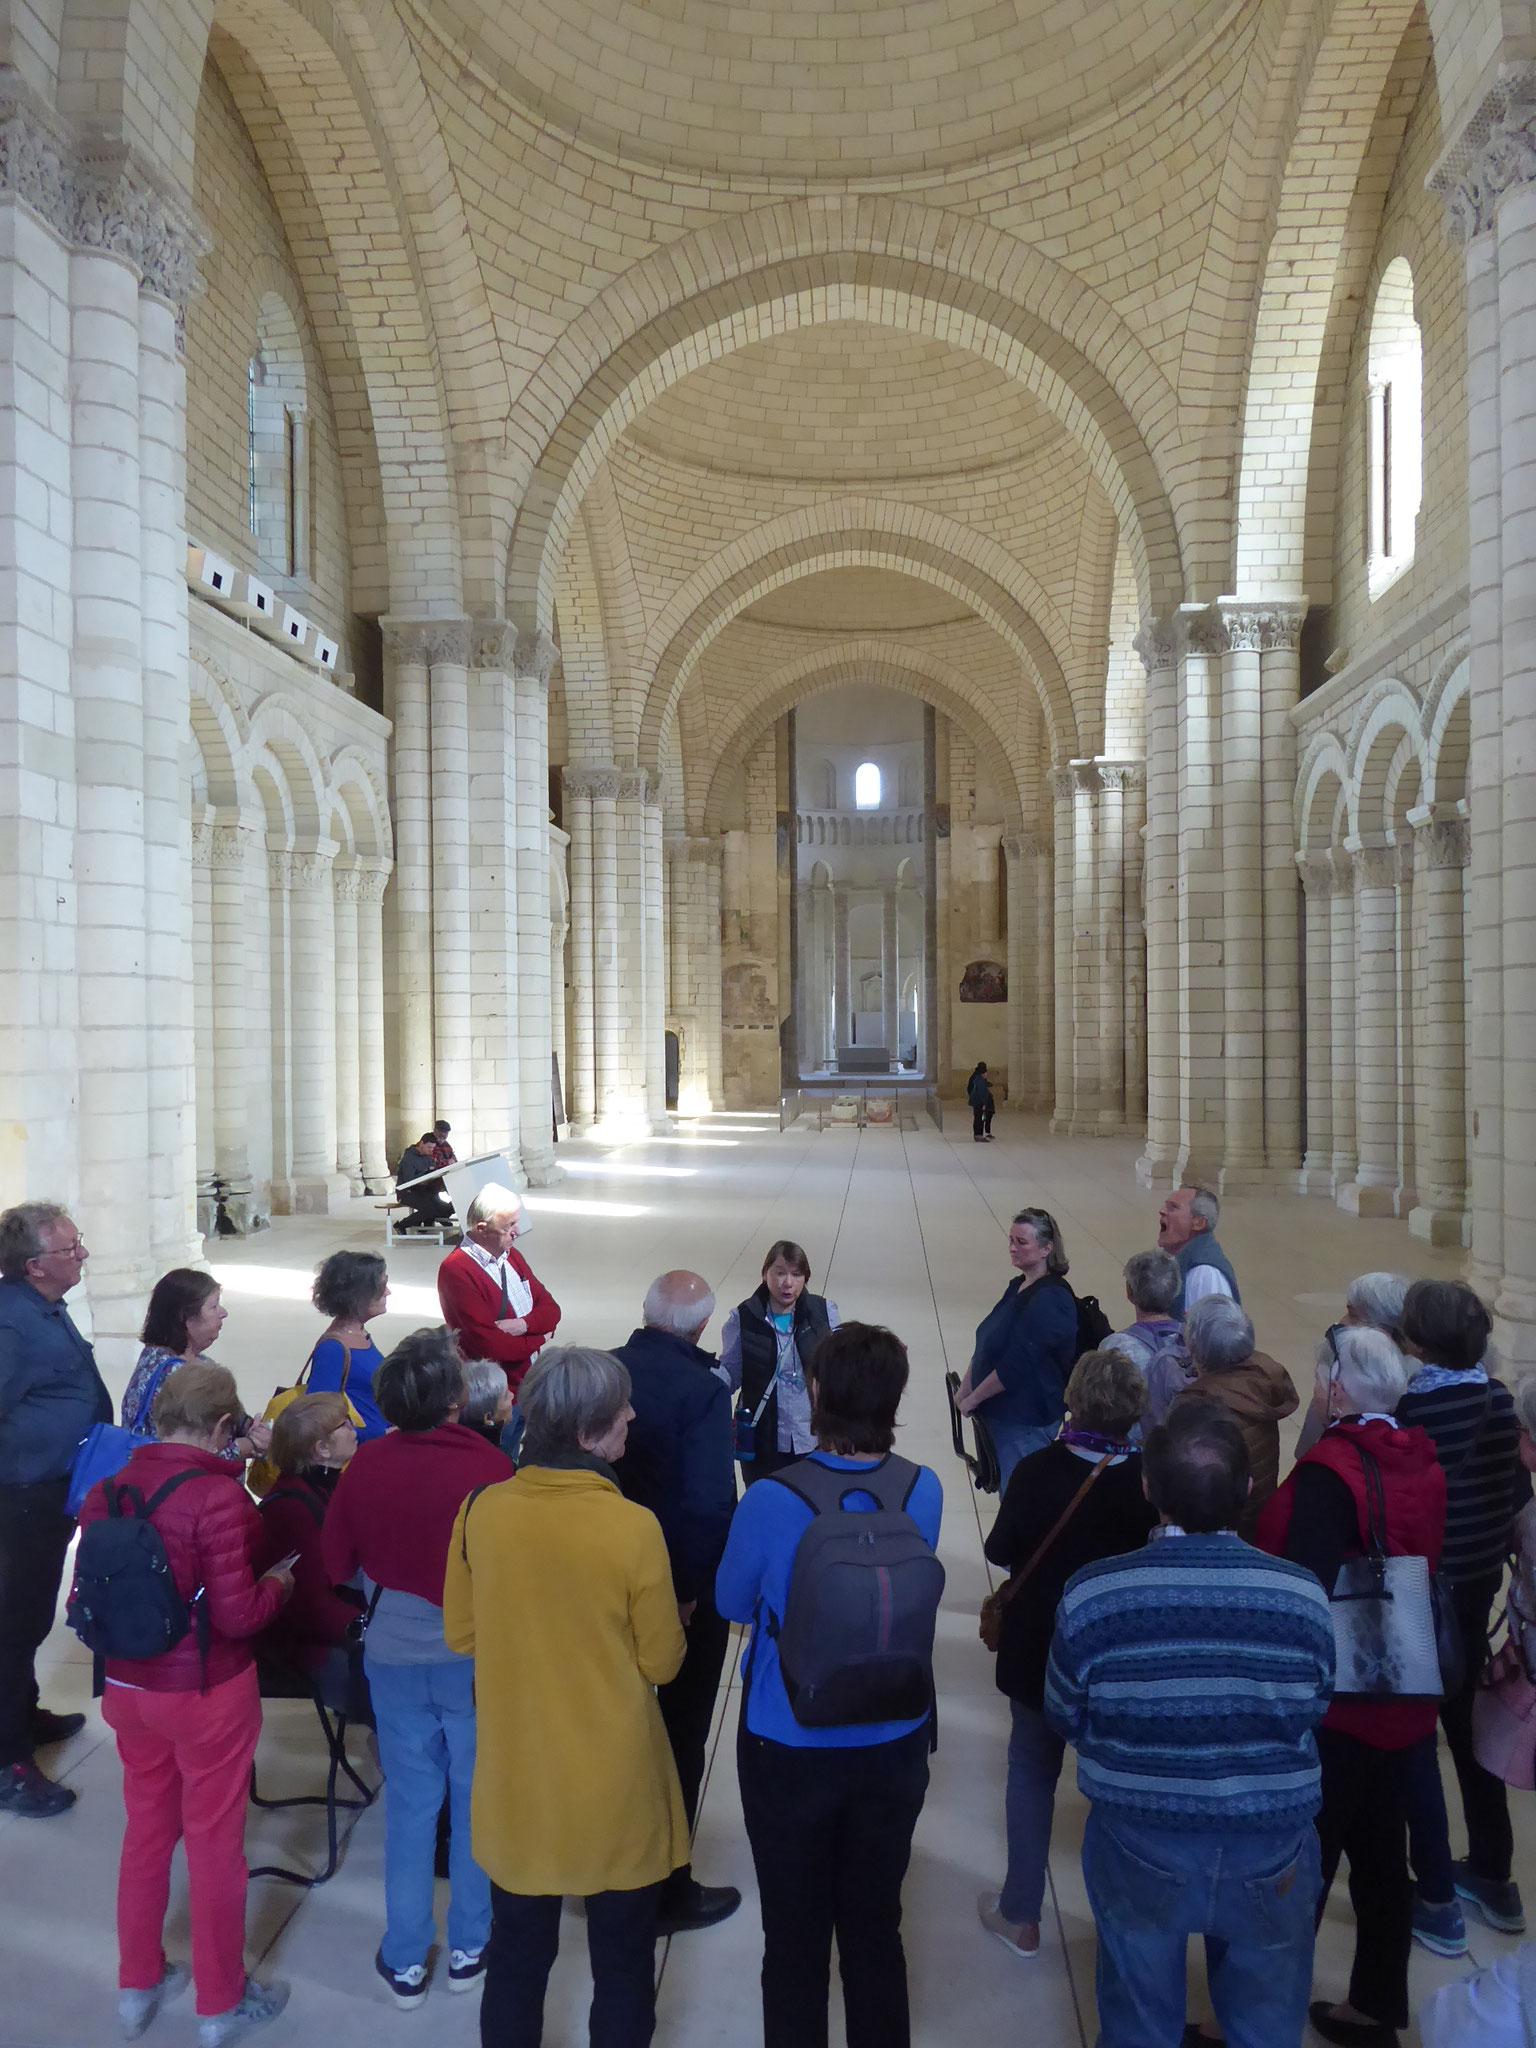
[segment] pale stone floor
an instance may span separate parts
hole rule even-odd
[[[888,1322],[910,1343],[915,1371],[900,1448],[937,1466],[948,1496],[942,1548],[949,1575],[938,1649],[941,1741],[905,1896],[915,2041],[923,2045],[1030,2042],[1072,2048],[1093,2038],[1093,1936],[1077,1862],[1083,1807],[1067,1772],[1058,1811],[1045,1944],[1038,1962],[1020,1964],[977,1928],[974,1895],[1001,1876],[1006,1708],[976,1636],[975,1613],[988,1584],[979,1541],[994,1504],[975,1499],[948,1443],[941,1372],[964,1364],[974,1326],[1006,1281],[1005,1222],[1024,1202],[1048,1205],[1062,1222],[1076,1283],[1115,1313],[1121,1259],[1154,1241],[1156,1200],[1135,1186],[1131,1142],[1051,1139],[1039,1121],[1000,1115],[994,1146],[973,1146],[966,1117],[952,1111],[948,1131],[777,1131],[775,1119],[722,1114],[675,1137],[605,1155],[581,1145],[561,1148],[571,1173],[558,1189],[531,1199],[538,1226],[526,1250],[565,1308],[564,1337],[604,1345],[622,1340],[635,1323],[644,1287],[658,1270],[685,1263],[712,1278],[723,1311],[755,1286],[762,1250],[781,1233],[800,1239],[843,1314]],[[90,1708],[90,1726],[54,1763],[82,1797],[70,1816],[47,1822],[0,1821],[0,2048],[90,2048],[114,2038],[113,1894],[121,1825],[116,1754],[89,1699],[89,1663],[61,1620],[44,1651],[45,1695],[54,1706]],[[324,2041],[330,2048],[418,2039],[466,2045],[477,2040],[477,2001],[432,1992],[425,2014],[401,2015],[387,2001],[371,1968],[380,1930],[382,1815],[378,1806],[355,1824],[338,1877],[309,1896],[267,1880],[252,1884],[248,1926],[253,1964],[293,1981],[290,2011],[263,2039]],[[1222,1225],[1263,1345],[1307,1384],[1312,1347],[1355,1271],[1402,1264],[1417,1272],[1455,1272],[1458,1258],[1416,1245],[1401,1225],[1345,1217],[1319,1201],[1255,1196],[1232,1199]],[[738,1699],[724,1694],[695,1858],[706,1881],[738,1883],[746,1902],[730,1923],[662,1950],[658,2041],[696,2048],[761,2041],[756,1995],[760,1934],[732,1761]],[[343,1218],[285,1220],[253,1240],[211,1246],[232,1312],[219,1348],[253,1410],[301,1363],[318,1327],[306,1300],[307,1270],[329,1249],[381,1242],[373,1206],[361,1201]],[[270,1707],[259,1760],[267,1790],[319,1786],[317,1743],[307,1707]],[[548,2006],[548,2048],[584,2043],[588,1986],[581,1923],[569,1914]],[[435,1316],[433,1246],[394,1251],[395,1307],[380,1329],[382,1343]],[[318,1816],[253,1813],[247,1840],[252,1862],[313,1857],[323,1835]],[[1351,1926],[1342,1884],[1331,1903],[1318,1954],[1318,1992],[1343,1994]],[[1516,1800],[1520,1876],[1536,1902],[1536,1835],[1529,1802]],[[195,2040],[189,1997],[148,2038],[181,2048]],[[1459,1968],[1414,1953],[1415,2001]],[[173,1895],[170,1952],[187,1953],[185,1891]],[[1504,1940],[1474,1928],[1473,1956],[1490,1961]],[[1198,1956],[1192,1956],[1192,2011],[1205,2010]]]

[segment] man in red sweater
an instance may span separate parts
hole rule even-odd
[[[514,1247],[514,1240],[529,1228],[518,1193],[493,1183],[478,1191],[467,1211],[463,1241],[440,1263],[437,1285],[444,1321],[453,1332],[465,1360],[490,1359],[503,1365],[514,1397],[530,1363],[559,1325],[561,1309]]]

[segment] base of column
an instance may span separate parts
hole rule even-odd
[[[651,1116],[649,1128],[651,1135],[662,1136],[674,1134],[676,1127],[672,1115],[666,1111]]]
[[[350,1184],[340,1175],[316,1175],[274,1180],[271,1185],[272,1213],[286,1215],[343,1213],[353,1200]]]
[[[553,1145],[532,1146],[525,1143],[521,1148],[520,1157],[527,1185],[536,1188],[554,1186],[565,1178],[563,1169],[558,1163]]]
[[[1193,1149],[1184,1149],[1175,1161],[1172,1185],[1176,1187],[1193,1187],[1216,1188],[1223,1169],[1222,1161],[1214,1155],[1203,1155]]]
[[[612,1148],[643,1141],[653,1135],[650,1118],[643,1112],[622,1112],[592,1124],[584,1134],[588,1141],[597,1145]]]
[[[1271,1191],[1290,1184],[1290,1176],[1278,1172],[1263,1162],[1240,1161],[1222,1165],[1217,1180],[1217,1192],[1223,1197],[1233,1193],[1262,1190]]]
[[[1536,1303],[1526,1288],[1512,1289],[1507,1286],[1500,1290],[1494,1304],[1493,1344],[1504,1369],[1503,1376],[1509,1381],[1521,1376],[1521,1369],[1536,1366]]]
[[[1351,1181],[1340,1187],[1336,1195],[1336,1204],[1341,1211],[1367,1218],[1392,1217],[1396,1212],[1395,1191],[1389,1187],[1382,1187]]]
[[[1174,1186],[1174,1157],[1172,1153],[1154,1145],[1149,1141],[1134,1167],[1137,1184],[1148,1190]]]
[[[1408,1221],[1410,1232],[1415,1238],[1437,1247],[1462,1246],[1467,1240],[1467,1219],[1464,1210],[1419,1206],[1409,1210]]]

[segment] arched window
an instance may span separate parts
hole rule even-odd
[[[874,762],[866,762],[859,765],[855,772],[854,785],[855,805],[858,810],[877,810],[881,801],[881,775],[879,767]]]
[[[248,512],[258,565],[270,575],[282,578],[307,577],[310,565],[310,501],[305,368],[298,330],[290,309],[275,293],[264,294],[258,310],[256,348],[248,362]]]
[[[1422,495],[1422,350],[1420,330],[1413,314],[1413,276],[1407,260],[1399,256],[1388,264],[1378,288],[1370,327],[1368,358],[1366,541],[1368,594],[1374,601],[1411,565],[1415,550],[1415,526]]]

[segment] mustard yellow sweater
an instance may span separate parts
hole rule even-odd
[[[500,1888],[518,1894],[588,1895],[657,1883],[689,1858],[681,1791],[653,1687],[674,1677],[686,1651],[667,1554],[657,1519],[597,1472],[528,1467],[461,1508],[449,1547],[443,1601],[445,1638],[451,1650],[474,1656],[478,1727],[471,1832],[476,1860]]]

